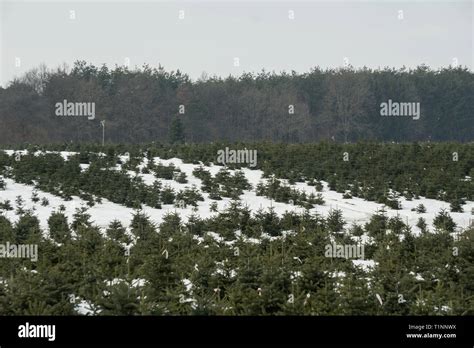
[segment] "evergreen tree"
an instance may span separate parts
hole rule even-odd
[[[332,209],[329,213],[327,219],[327,223],[328,227],[331,232],[339,232],[343,231],[344,225],[346,224],[344,220],[342,215],[342,211],[339,209]]]
[[[449,232],[454,232],[454,227],[455,229],[456,225],[453,220],[449,214],[446,210],[441,210],[436,216],[434,220],[433,219],[433,224],[437,229]]]
[[[185,136],[184,127],[180,118],[178,117],[174,117],[171,122],[170,128],[169,131],[169,140],[171,144],[180,144],[184,143],[185,139]]]
[[[67,217],[63,213],[59,212],[53,212],[48,220],[49,232],[52,239],[59,243],[63,243],[71,239],[71,232],[68,224]]]

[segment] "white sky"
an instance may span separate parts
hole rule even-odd
[[[168,70],[180,69],[196,79],[205,71],[210,75],[238,75],[244,71],[281,70],[304,72],[317,65],[324,68],[343,66],[345,56],[354,67],[413,67],[424,63],[434,68],[451,65],[455,57],[460,65],[474,67],[473,56],[473,1],[265,1],[133,1],[76,1],[0,0],[0,84],[4,86],[14,77],[42,63],[54,68],[64,62],[71,66],[75,60],[85,60],[95,64],[122,65],[129,59],[131,67],[145,63],[155,67],[160,63]],[[179,19],[179,10],[184,10],[184,19]],[[240,66],[234,66],[235,57],[239,58]],[[289,19],[289,11],[294,11],[294,19]],[[70,19],[71,11],[75,11],[75,19]],[[399,10],[403,11],[403,19],[399,19]]]

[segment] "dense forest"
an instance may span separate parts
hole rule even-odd
[[[238,77],[231,76],[224,78],[204,75],[194,82],[186,74],[147,66],[131,69],[120,67],[95,66],[79,60],[71,69],[64,67],[53,70],[41,66],[12,81],[6,88],[0,88],[0,144],[34,143],[89,142],[100,143],[102,139],[101,121],[105,120],[105,141],[115,143],[158,142],[177,142],[196,143],[214,141],[266,141],[298,143],[325,140],[340,142],[351,142],[363,140],[407,142],[416,141],[472,141],[474,133],[474,80],[472,72],[463,67],[433,70],[426,66],[410,69],[385,68],[380,70],[344,68],[325,70],[315,68],[304,74],[282,72],[277,74],[263,71],[257,74],[245,73]],[[58,117],[55,112],[56,104],[65,101],[95,103],[95,118],[79,117]],[[420,103],[420,117],[381,117],[381,104],[389,100],[405,103]]]

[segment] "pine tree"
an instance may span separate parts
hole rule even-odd
[[[174,117],[172,120],[170,127],[169,134],[169,140],[171,144],[183,144],[185,140],[185,137],[184,128],[182,124],[181,119],[178,117]]]
[[[327,222],[328,228],[331,232],[339,232],[343,231],[344,226],[346,223],[343,218],[341,209],[332,209],[329,213],[327,218]]]
[[[451,212],[458,212],[462,213],[464,211],[462,206],[463,202],[463,201],[459,199],[454,199],[450,204],[450,208]]]
[[[428,231],[426,221],[424,218],[420,217],[417,222],[416,226],[420,229],[422,233],[426,233]]]
[[[68,224],[67,217],[63,213],[59,212],[53,212],[49,218],[48,223],[50,235],[52,239],[59,243],[63,243],[71,239],[71,232]]]
[[[20,216],[20,218],[16,224],[14,230],[15,238],[15,242],[19,244],[24,244],[28,242],[33,242],[38,243],[41,237],[41,233],[39,221],[37,217],[28,212],[27,211],[24,215]]]
[[[109,225],[109,226],[106,231],[106,235],[113,241],[128,244],[131,242],[130,236],[127,235],[126,230],[123,226],[120,221],[116,220],[113,220]]]
[[[442,230],[449,232],[454,232],[456,225],[455,223],[447,211],[443,209],[438,213],[433,221],[433,224],[437,229]]]

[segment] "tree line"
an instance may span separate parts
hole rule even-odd
[[[163,67],[153,68],[147,65],[137,68],[97,66],[78,60],[71,68],[63,67],[52,70],[43,65],[28,72],[12,81],[6,88],[0,88],[0,143],[7,144],[29,143],[100,142],[102,138],[101,120],[106,120],[106,141],[112,143],[163,142],[194,143],[218,141],[267,141],[296,143],[326,140],[338,142],[353,142],[361,140],[388,141],[472,141],[474,132],[474,81],[472,72],[462,67],[433,70],[426,66],[420,66],[415,69],[355,69],[351,67],[324,70],[317,67],[306,73],[284,72],[245,73],[237,77],[203,77],[194,81],[180,71],[166,71]],[[95,102],[95,119],[89,120],[85,117],[58,117],[55,113],[55,105],[65,100],[72,102]],[[381,117],[381,105],[389,100],[400,102],[420,102],[420,120],[404,117]]]

